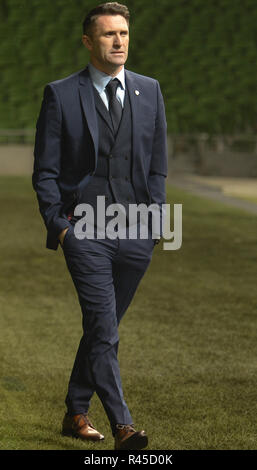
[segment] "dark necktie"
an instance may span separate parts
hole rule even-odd
[[[115,135],[117,133],[121,118],[122,114],[122,107],[120,103],[116,97],[116,94],[117,88],[119,84],[119,80],[118,79],[114,79],[110,81],[106,87],[107,92],[109,97],[109,111],[111,118],[113,126],[114,131]]]

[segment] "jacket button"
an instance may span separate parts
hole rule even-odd
[[[113,156],[111,153],[109,156],[110,159],[114,157]]]

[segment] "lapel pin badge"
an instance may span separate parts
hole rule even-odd
[[[135,90],[135,94],[138,96],[140,93],[138,90]]]

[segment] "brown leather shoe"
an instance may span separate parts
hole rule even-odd
[[[82,439],[83,440],[99,441],[104,439],[104,436],[97,431],[89,419],[87,414],[83,413],[85,414],[80,414],[72,416],[65,414],[63,421],[62,428],[62,435],[69,436]]]
[[[142,449],[146,447],[148,443],[148,438],[145,431],[136,431],[132,425],[121,425],[119,424],[115,426],[117,430],[115,434],[115,445],[114,450],[138,450]]]

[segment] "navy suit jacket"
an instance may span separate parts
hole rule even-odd
[[[86,68],[66,78],[52,82],[46,85],[40,112],[36,126],[36,133],[34,153],[34,169],[32,178],[33,186],[37,194],[40,212],[44,220],[47,230],[47,248],[56,250],[59,242],[58,236],[62,230],[70,225],[67,215],[69,208],[80,202],[80,195],[96,170],[97,162],[99,137],[93,87],[87,66]],[[167,130],[164,104],[158,81],[129,71],[125,69],[126,88],[130,97],[132,117],[132,179],[138,202],[164,204],[165,200],[165,178],[167,174]]]

